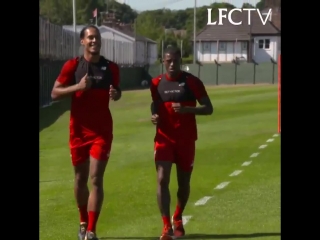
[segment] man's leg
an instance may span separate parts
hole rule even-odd
[[[169,187],[171,170],[172,166],[172,162],[174,161],[173,148],[171,143],[163,142],[155,142],[155,160],[157,175],[157,200],[159,209],[162,217],[164,228],[160,239],[171,239],[170,235],[173,235],[173,232],[171,224],[170,215],[170,194]]]
[[[187,144],[184,143],[183,146],[178,145],[177,174],[178,187],[177,196],[177,204],[175,212],[173,216],[174,234],[176,237],[185,236],[185,231],[183,227],[182,220],[182,214],[187,204],[189,198],[190,192],[190,183],[195,153],[195,141]]]
[[[157,197],[158,205],[163,221],[164,225],[171,225],[170,216],[170,200],[171,200],[169,188],[170,178],[172,163],[173,162],[167,161],[157,161],[156,163],[157,175]]]
[[[105,170],[108,162],[111,147],[112,137],[105,140],[101,139],[101,140],[95,142],[92,146],[90,152],[90,177],[92,188],[89,196],[88,205],[88,215],[89,219],[88,224],[86,240],[97,240],[96,233],[96,227],[97,223],[100,213],[103,202],[104,196],[103,182]]]
[[[80,229],[78,235],[78,240],[83,240],[85,236],[88,221],[88,217],[87,206],[89,195],[89,190],[87,185],[89,173],[89,146],[84,146],[77,148],[71,148],[71,155],[72,161],[74,168],[75,177],[74,182],[74,194],[78,208],[80,217]]]
[[[185,208],[189,198],[190,192],[190,187],[191,173],[193,172],[185,171],[178,166],[177,167],[177,176],[178,184],[177,199],[177,203],[176,210],[174,214],[174,218],[176,219],[180,219],[182,218],[182,214]]]

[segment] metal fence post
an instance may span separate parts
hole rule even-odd
[[[232,63],[236,64],[235,65],[235,76],[234,83],[236,86],[237,82],[237,67],[239,64],[238,58],[236,58],[232,60]]]
[[[163,62],[164,48],[164,42],[162,39],[161,44],[161,74],[163,74]]]
[[[275,80],[275,75],[274,77],[275,69],[275,65],[277,65],[277,62],[272,58],[270,58],[270,60],[272,64],[272,84],[274,84]]]
[[[200,61],[196,60],[196,64],[198,65],[198,77],[200,80],[201,70],[202,65]]]
[[[216,85],[219,85],[219,67],[222,65],[218,63],[216,59],[214,60],[216,67]]]
[[[256,67],[258,64],[252,57],[253,69],[254,69],[253,74],[253,84],[256,84]]]

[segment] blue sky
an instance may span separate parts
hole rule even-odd
[[[138,10],[139,11],[150,10],[162,8],[167,8],[175,10],[189,8],[194,6],[194,0],[121,0],[123,1],[134,9]],[[214,2],[228,2],[236,6],[237,7],[241,7],[244,2],[248,2],[254,5],[259,1],[257,0],[197,0],[197,6],[209,5],[210,4]]]

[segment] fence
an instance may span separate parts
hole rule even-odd
[[[39,106],[41,107],[46,106],[51,104],[51,90],[55,80],[59,73],[65,61],[70,58],[74,57],[73,49],[74,39],[74,35],[72,31],[65,29],[61,26],[51,23],[46,19],[39,16],[39,75],[40,79],[39,82],[40,86],[39,93]],[[133,43],[124,42],[108,39],[102,39],[101,54],[112,61],[116,62],[121,66],[133,65],[135,60],[135,44]],[[143,78],[139,74],[139,70],[136,74],[134,70],[129,68],[126,72],[137,79]],[[76,39],[76,49],[79,49],[78,55],[83,52],[79,39]],[[132,84],[140,85],[131,81],[128,85],[129,88],[133,88]]]
[[[51,90],[55,80],[59,73],[64,62],[68,59],[73,57],[73,33],[65,30],[60,26],[55,25],[40,17],[39,18],[39,63],[40,67],[39,74],[40,79],[39,82],[40,86],[39,93],[39,108],[51,104]],[[198,77],[206,84],[216,85],[225,84],[245,84],[268,83],[273,84],[277,82],[278,68],[277,63],[272,60],[268,63],[263,63],[259,64],[236,61],[229,63],[201,64],[202,63],[182,65],[183,70],[187,71]],[[144,79],[150,82],[152,78],[161,74],[165,71],[163,65],[158,63],[150,66],[147,64],[142,67],[129,67],[133,61],[131,52],[134,52],[130,45],[124,46],[125,43],[115,43],[116,41],[112,40],[102,44],[102,52],[105,48],[105,53],[107,58],[116,62],[121,66],[120,72],[121,80],[121,86],[123,90],[142,88],[141,84]],[[79,44],[79,51],[81,50]]]
[[[135,60],[135,54],[134,47],[135,49],[135,44],[131,42],[121,42],[109,39],[103,39],[101,47],[101,54],[107,58],[117,63],[128,65],[133,65]]]
[[[39,16],[39,54],[40,58],[46,59],[57,60],[65,60],[74,57],[73,48],[74,40],[74,35],[72,31],[65,29],[61,26],[50,23],[49,21]],[[119,64],[128,65],[133,65],[135,60],[135,44],[131,42],[123,42],[111,39],[102,39],[101,50],[101,54],[110,60],[115,62]],[[80,41],[77,33],[76,38],[76,49],[78,49],[77,54],[82,54],[83,50],[80,44]]]
[[[73,41],[74,37],[72,32],[67,31],[63,30],[62,26],[59,26],[51,23],[47,20],[39,16],[39,57],[47,59],[67,59],[73,57]],[[79,47],[80,43],[79,45],[76,47]]]
[[[100,54],[102,55],[106,58],[119,64],[124,65],[134,65],[135,61],[135,50],[134,52],[135,44],[132,42],[122,42],[111,39],[101,39],[101,47]],[[79,55],[83,55],[83,47],[80,46],[79,51]]]
[[[240,62],[226,63],[204,64],[199,63],[197,64],[187,64],[182,66],[182,69],[193,74],[198,77],[206,84],[214,85],[227,84],[247,84],[268,83],[272,84],[277,83],[278,79],[278,67],[276,62],[272,60],[268,63],[259,63],[261,64],[254,63]],[[148,69],[149,75],[150,77],[154,77],[164,72],[165,71],[164,66],[160,64],[157,66],[153,66]]]
[[[257,65],[249,63],[244,63],[234,64],[230,63],[218,64],[206,64],[204,65],[198,64],[183,65],[184,70],[189,72],[198,77],[207,85],[238,84],[254,84],[265,83],[274,84],[278,82],[278,66],[274,63],[270,62]],[[120,68],[121,83],[121,87],[123,90],[143,88],[142,81],[146,80],[150,83],[151,79],[159,75],[164,71],[164,67],[160,64],[142,67],[124,67]],[[50,93],[55,79],[58,75],[64,61],[41,60],[39,64],[43,67],[40,67],[40,107],[50,105],[51,101]]]

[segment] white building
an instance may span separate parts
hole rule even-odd
[[[131,32],[118,30],[107,26],[101,26],[97,27],[100,29],[102,39],[101,54],[111,61],[114,61],[119,64],[128,65],[137,65],[142,66],[148,64],[154,64],[157,60],[157,46],[156,42],[150,39],[140,36],[135,36],[135,34]],[[67,25],[62,27],[68,31],[73,31],[73,26]],[[79,35],[82,28],[83,30],[84,25],[78,25],[76,30]],[[83,51],[80,46],[79,53],[80,55]]]
[[[238,22],[242,21],[242,25],[233,25],[226,19],[223,20],[223,25],[208,25],[196,35],[196,56],[198,61],[205,63],[212,63],[216,60],[218,62],[231,62],[237,58],[243,60],[250,60],[250,57],[259,63],[266,62],[270,62],[271,58],[277,61],[280,50],[280,46],[281,34],[279,29],[278,29],[268,20],[264,26],[258,14],[251,13],[251,26],[248,25],[248,15],[245,13],[235,12],[232,16],[234,22]],[[252,49],[250,53],[249,49],[250,38]]]

